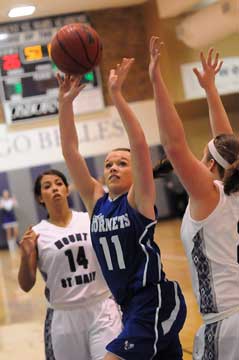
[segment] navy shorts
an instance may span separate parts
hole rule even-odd
[[[125,360],[182,360],[182,350],[179,338],[179,333],[183,326],[186,316],[186,307],[184,298],[178,285],[176,282],[166,282],[155,285],[143,289],[134,296],[128,304],[122,307],[124,328],[117,338],[107,345],[106,350]]]

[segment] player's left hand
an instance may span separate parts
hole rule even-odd
[[[197,77],[200,86],[206,90],[210,88],[212,86],[214,86],[215,80],[215,76],[220,70],[222,66],[223,62],[221,59],[219,62],[219,54],[217,51],[216,53],[213,60],[213,53],[214,49],[210,48],[208,53],[207,58],[205,58],[204,53],[200,51],[200,57],[202,66],[202,70],[196,69],[198,68],[193,68],[193,71]]]
[[[111,69],[110,72],[108,80],[108,88],[111,95],[113,95],[118,92],[121,92],[122,88],[122,86],[127,76],[131,66],[134,62],[134,58],[123,58],[121,64],[117,64],[116,68],[115,69]]]

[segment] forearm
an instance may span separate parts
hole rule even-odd
[[[21,288],[23,291],[27,292],[31,290],[35,283],[36,277],[36,259],[27,257],[23,255],[22,254],[21,259],[20,266],[18,276],[18,281]],[[31,255],[34,257],[37,255]]]
[[[113,102],[119,114],[124,127],[127,133],[130,145],[131,151],[134,151],[135,145],[137,148],[137,144],[143,141],[145,141],[145,137],[142,129],[137,118],[126,101],[120,91],[115,94],[111,96]]]
[[[62,150],[64,158],[66,156],[67,156],[73,152],[78,152],[78,139],[77,132],[74,120],[73,106],[71,102],[66,102],[59,105],[59,123],[61,142]]]
[[[91,212],[95,202],[95,198],[100,196],[96,190],[103,192],[102,187],[96,180],[92,178],[85,160],[79,151],[78,146],[78,136],[74,120],[73,108],[71,102],[66,102],[59,105],[59,121],[61,140],[62,152],[73,181],[86,207],[88,212]]]
[[[155,189],[154,182],[152,174],[152,166],[149,148],[142,128],[137,118],[124,98],[120,92],[111,97],[120,115],[122,122],[127,133],[130,145],[132,163],[133,175],[133,179],[135,194],[135,200],[139,211],[143,209],[141,208],[145,208],[145,199],[150,200],[150,203],[154,203],[155,199]]]
[[[165,149],[172,146],[176,146],[184,141],[185,141],[185,135],[181,120],[178,115],[174,105],[170,97],[168,90],[160,73],[158,72],[152,84],[153,86],[157,117],[160,135],[161,144]]]
[[[216,87],[214,86],[204,90],[206,91],[209,112],[210,124],[213,136],[214,137],[218,135],[223,133],[228,134],[232,134],[233,132],[230,122],[222,102],[220,95],[219,95]]]

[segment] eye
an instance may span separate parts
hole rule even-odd
[[[119,166],[124,167],[128,165],[129,164],[125,161],[120,161]]]
[[[105,169],[106,167],[107,169],[111,167],[111,163],[106,163],[105,165]]]
[[[62,186],[63,184],[63,182],[61,181],[57,181],[56,184],[58,186]]]
[[[41,187],[44,189],[49,189],[50,188],[50,184],[46,183],[48,184],[45,184]]]

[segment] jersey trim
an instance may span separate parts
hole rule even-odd
[[[202,314],[211,313],[217,313],[218,311],[214,286],[211,265],[211,263],[206,253],[206,249],[204,237],[203,232],[203,228],[196,233],[193,239],[193,247],[191,255],[192,256],[192,260],[196,269],[198,278],[199,285],[200,301],[200,311]]]
[[[158,331],[159,312],[160,309],[162,304],[161,289],[160,284],[157,284],[158,296],[158,307],[156,309],[155,323],[154,327],[155,333],[154,352],[153,355],[150,360],[152,360],[155,356],[157,353],[157,343],[159,338]]]
[[[219,323],[209,324],[211,325],[206,325],[204,337],[205,344],[204,345],[204,350],[203,359],[218,359],[219,349],[219,336],[221,324],[219,321]]]
[[[54,310],[50,309],[48,309],[45,322],[44,336],[45,340],[45,352],[46,360],[56,360],[55,358],[52,341],[52,334],[51,332],[52,328],[52,324],[54,312]]]
[[[156,220],[147,225],[144,231],[139,239],[139,243],[142,248],[144,253],[145,253],[146,257],[146,262],[143,277],[143,282],[142,284],[144,288],[146,286],[147,274],[149,259],[149,255],[144,244],[142,242],[150,227],[155,225],[157,222]]]
[[[175,306],[171,313],[169,318],[166,320],[162,322],[162,326],[164,334],[165,335],[170,331],[178,315],[180,308],[180,300],[178,294],[177,288],[177,284],[176,282],[172,283],[174,284],[175,300]]]

